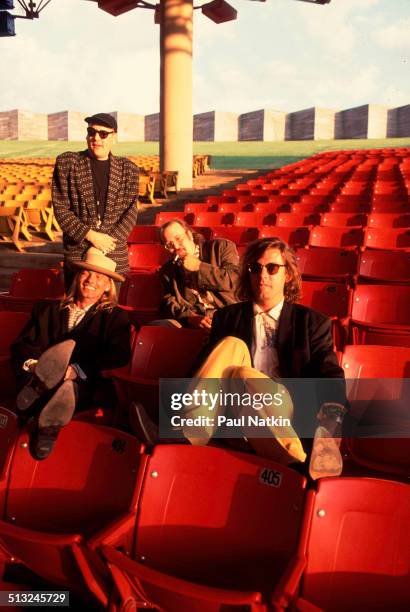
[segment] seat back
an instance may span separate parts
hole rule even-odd
[[[58,533],[76,533],[89,534],[97,531],[128,509],[132,502],[134,490],[134,484],[142,450],[141,446],[135,437],[120,431],[79,421],[73,421],[62,429],[52,453],[45,462],[38,462],[31,457],[28,447],[28,432],[23,429],[17,442],[10,473],[6,518],[15,517],[13,525],[28,529]]]
[[[408,381],[410,377],[410,348],[398,346],[356,345],[346,345],[341,362],[347,381],[347,394],[351,407],[350,414],[357,422],[358,429],[352,433],[355,435],[347,440],[347,446],[351,456],[357,464],[381,471],[408,476],[410,472],[410,421],[408,417],[408,398],[410,391]]]
[[[9,349],[10,345],[16,338],[29,318],[29,314],[27,312],[7,311],[0,310],[0,327],[1,331],[0,340],[0,357],[9,357]]]
[[[408,282],[410,275],[410,253],[403,251],[390,251],[366,249],[364,253],[361,254],[359,268],[359,276],[365,279],[376,281],[404,283]]]
[[[303,278],[335,280],[345,280],[352,279],[357,273],[359,255],[353,250],[349,250],[337,248],[326,248],[318,247],[313,249],[297,249],[296,256],[298,266]]]
[[[154,270],[160,268],[170,258],[169,254],[165,249],[163,245],[157,243],[151,244],[148,243],[144,244],[130,244],[128,251],[129,264],[131,269],[141,269]]]
[[[218,588],[265,591],[273,588],[297,546],[305,493],[305,479],[295,471],[258,457],[211,447],[175,445],[158,445],[155,449],[147,467],[146,477],[142,488],[135,546],[135,560],[145,558],[150,568],[169,574],[175,577]]]
[[[349,315],[350,309],[352,292],[345,284],[320,281],[304,281],[302,285],[302,296],[301,303],[306,306],[310,307],[330,317],[337,317],[342,318]]]
[[[311,230],[309,244],[310,246],[323,247],[356,248],[362,246],[364,235],[362,228],[316,226]]]
[[[187,376],[205,342],[205,334],[204,330],[155,326],[142,326],[139,331],[136,340],[130,367],[131,376],[150,379],[167,378],[177,378]]]
[[[298,248],[306,246],[309,240],[309,227],[294,227],[274,226],[264,225],[259,227],[259,238],[272,237],[278,237],[289,244],[293,248]]]
[[[136,272],[131,272],[127,277],[121,288],[120,292],[119,303],[122,305],[130,306],[136,309],[151,309],[154,313],[158,311],[162,293],[161,282],[158,273]]]
[[[222,225],[232,225],[234,221],[234,213],[224,212],[200,212],[195,215],[193,226],[206,226],[210,227]]]
[[[257,592],[236,591],[207,587],[174,577],[152,569],[140,563],[133,561],[123,553],[110,546],[103,546],[101,550],[112,576],[120,601],[121,609],[134,606],[136,609],[153,608],[164,611],[171,612],[218,612],[225,610],[241,612],[245,610],[249,612],[265,612],[266,606],[261,603],[261,594]]]
[[[408,573],[410,562],[410,532],[408,528],[410,517],[410,487],[405,484],[384,480],[361,478],[320,479],[312,513],[307,556],[307,566],[304,573],[302,592],[303,599],[323,610],[331,610],[335,612],[352,612],[356,610],[407,610],[410,599],[410,582]]]
[[[12,278],[10,286],[10,296],[18,298],[29,298],[34,300],[43,298],[58,299],[63,297],[64,293],[64,283],[62,270],[56,269],[44,269],[26,268],[18,271]]]
[[[410,286],[398,285],[357,285],[354,291],[352,310],[352,318],[354,321],[363,322],[369,325],[373,323],[377,324],[402,325],[410,328]]]
[[[366,248],[389,249],[405,249],[410,250],[410,229],[406,228],[375,227],[367,229],[365,233],[364,245]]]
[[[347,212],[330,212],[322,215],[320,222],[320,226],[335,227],[363,227],[367,225],[367,215],[363,213],[356,214]]]
[[[230,240],[234,242],[238,245],[242,244],[246,244],[258,238],[259,232],[257,227],[248,227],[248,228],[240,226],[224,226],[222,225],[218,226],[212,226],[212,239],[222,238]]]
[[[138,244],[143,243],[159,243],[160,241],[159,227],[155,225],[135,225],[131,231],[128,237],[127,242],[129,246],[134,243]]]
[[[391,213],[374,213],[369,216],[368,220],[368,224],[369,228],[393,228],[410,227],[410,213],[405,214]]]
[[[73,421],[62,430],[52,453],[44,462],[34,461],[28,451],[28,433],[24,429],[18,438],[9,472],[8,494],[3,520],[0,520],[0,541],[9,554],[17,558],[30,569],[47,581],[78,591],[86,591],[82,578],[95,586],[91,568],[84,550],[84,538],[106,527],[115,519],[135,509],[140,480],[139,468],[144,466],[143,448],[134,437],[120,431],[77,421]]]

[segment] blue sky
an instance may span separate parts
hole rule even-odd
[[[262,108],[292,111],[315,105],[330,108],[343,109],[369,102],[396,106],[410,104],[410,0],[332,0],[329,5],[321,6],[290,0],[268,0],[264,3],[228,0],[238,11],[238,21],[217,25],[210,21],[199,11],[195,11],[194,30],[194,84],[193,101],[195,113],[216,109],[241,113]],[[136,9],[115,18],[99,10],[96,3],[83,0],[51,0],[38,21],[16,20],[17,37],[0,39],[0,111],[16,108],[42,112],[53,112],[66,109],[90,112],[115,110],[145,114],[159,111],[159,26],[155,25],[152,11]],[[20,12],[16,1],[15,15]],[[205,4],[197,0],[194,5]]]

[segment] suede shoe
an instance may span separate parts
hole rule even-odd
[[[44,351],[40,357],[35,367],[33,376],[29,383],[18,393],[16,400],[17,410],[24,411],[31,407],[36,400],[47,391],[52,389],[61,382],[67,369],[73,351],[75,346],[75,341],[70,339],[57,344]]]

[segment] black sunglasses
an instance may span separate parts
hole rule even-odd
[[[101,139],[106,139],[109,135],[114,133],[114,131],[96,130],[95,128],[89,127],[88,126],[87,131],[88,136],[93,137],[94,137],[98,134]]]
[[[248,271],[252,274],[258,274],[262,273],[263,268],[266,268],[267,273],[270,275],[274,275],[278,273],[280,267],[286,267],[286,264],[270,263],[263,265],[258,262],[253,262],[248,267]]]

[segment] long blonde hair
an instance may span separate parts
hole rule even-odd
[[[108,291],[104,292],[99,301],[94,305],[96,311],[103,310],[112,310],[117,305],[118,301],[115,284],[113,278],[107,277],[110,284]],[[68,292],[65,297],[61,302],[60,309],[63,309],[68,307],[76,301],[77,293],[79,286],[79,281],[82,271],[78,271],[75,276]]]

